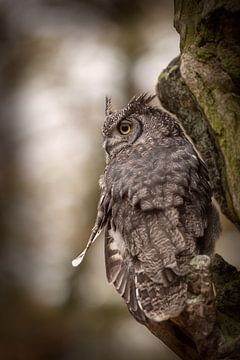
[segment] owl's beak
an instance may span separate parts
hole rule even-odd
[[[103,144],[103,146],[108,155],[109,155],[110,151],[111,151],[112,147],[111,141],[108,139],[106,139]]]

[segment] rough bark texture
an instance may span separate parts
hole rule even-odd
[[[157,86],[157,92],[164,107],[176,115],[183,125],[186,131],[203,157],[208,167],[214,192],[224,214],[240,228],[240,101],[240,0],[211,1],[207,0],[197,1],[188,1],[175,1],[175,26],[180,35],[181,47],[181,56],[173,61],[160,76]]]
[[[181,47],[181,55],[172,61],[164,72],[160,74],[157,86],[157,93],[162,104],[166,109],[175,114],[194,143],[207,165],[214,193],[223,213],[240,229],[240,68],[240,0],[175,0],[175,26],[180,35]],[[185,310],[178,319],[171,320],[158,324],[146,324],[151,331],[164,342],[183,359],[240,359],[240,273],[232,266],[226,263],[218,254],[212,259],[202,255],[193,259],[192,266],[192,272],[189,277],[189,299]]]
[[[192,260],[192,271],[189,276],[189,290],[187,306],[184,312],[178,318],[169,320],[161,323],[147,323],[146,325],[150,331],[174,351],[180,358],[188,360],[211,359],[225,359],[232,360],[240,359],[240,273],[232,266],[225,262],[221,256],[217,255],[212,259],[204,255],[199,255]]]

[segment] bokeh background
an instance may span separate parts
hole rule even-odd
[[[94,222],[99,193],[98,178],[104,167],[104,156],[101,144],[101,128],[104,117],[104,95],[111,95],[116,108],[123,106],[132,95],[146,91],[153,92],[159,74],[179,52],[179,37],[173,26],[173,1],[135,0],[0,0],[0,7],[0,233],[0,360],[79,360],[166,359],[173,360],[179,359],[157,339],[131,317],[121,299],[106,281],[104,268],[103,239],[99,238],[89,252],[80,268],[72,269],[71,260],[84,248]],[[233,264],[239,266],[240,234],[224,219],[224,232],[217,244],[217,251]]]

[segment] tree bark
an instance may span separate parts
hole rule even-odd
[[[214,193],[223,213],[240,229],[240,96],[240,0],[218,0],[214,1],[204,0],[199,1],[195,0],[175,0],[175,26],[180,35],[180,43],[181,53],[180,57],[174,60],[160,76],[157,86],[157,93],[163,106],[178,117],[185,130],[192,140],[207,164]]]
[[[240,229],[240,72],[240,0],[175,0],[175,15],[174,24],[180,35],[180,56],[172,61],[167,68],[160,74],[157,85],[157,94],[162,104],[167,110],[176,115],[206,163],[215,197],[219,204],[223,213]],[[240,274],[234,267],[226,263],[218,254],[211,259],[203,255],[194,258],[191,265],[193,270],[189,276],[189,295],[186,308],[179,318],[156,324],[151,323],[145,324],[156,336],[162,340],[183,359],[240,359]]]
[[[187,305],[185,310],[178,318],[159,323],[149,322],[145,324],[151,332],[161,340],[178,355],[181,359],[192,360],[208,359],[209,360],[222,359],[233,360],[240,359],[240,273],[233,266],[228,264],[221,256],[217,255],[212,259],[204,255],[199,255],[192,260],[192,271],[189,276],[189,288]]]

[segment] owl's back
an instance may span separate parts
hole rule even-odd
[[[109,281],[113,283],[117,290],[125,300],[131,313],[141,322],[147,317],[155,321],[161,321],[173,317],[178,316],[185,306],[187,291],[186,277],[191,259],[196,255],[200,253],[201,241],[209,241],[203,238],[210,222],[208,218],[214,210],[211,201],[211,193],[206,168],[187,139],[180,137],[161,144],[157,141],[150,144],[143,144],[128,149],[109,165],[106,174],[106,184],[110,183],[109,196],[111,200],[111,210],[107,227],[105,247],[106,251],[106,268]]]

